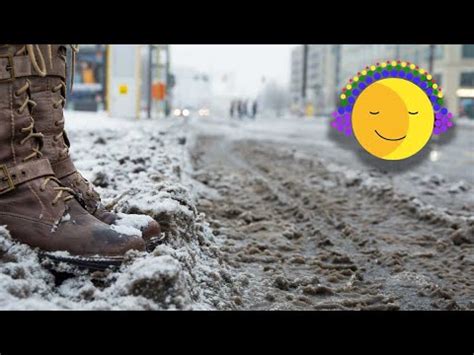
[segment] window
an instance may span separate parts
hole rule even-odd
[[[442,59],[444,54],[444,46],[442,45],[436,45],[434,53],[434,58],[437,59]]]
[[[474,45],[462,45],[462,57],[465,58],[474,58]]]
[[[460,86],[463,87],[474,87],[474,72],[463,72],[465,73],[461,73]]]

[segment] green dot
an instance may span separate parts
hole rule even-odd
[[[443,105],[443,101],[440,97],[437,101],[437,102],[439,105]]]
[[[368,70],[368,75],[371,76],[375,73],[371,70],[369,72]]]
[[[348,97],[352,95],[352,91],[350,90],[346,90],[345,94],[347,98]]]
[[[434,96],[438,95],[439,91],[438,90],[434,90],[433,93],[433,95],[436,95]]]
[[[341,102],[341,106],[345,107],[346,105],[347,107],[347,99],[342,99]]]
[[[390,64],[388,65],[387,65],[386,69],[390,71],[391,69],[392,71],[392,65]]]

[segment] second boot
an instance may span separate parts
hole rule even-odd
[[[64,129],[65,123],[64,110],[66,91],[66,62],[68,46],[60,45],[39,45],[40,53],[45,62],[46,72],[44,76],[33,76],[29,79],[31,83],[31,98],[38,104],[35,108],[34,116],[37,131],[43,134],[44,140],[43,154],[50,161],[55,174],[62,184],[72,189],[85,209],[100,220],[111,225],[116,223],[119,217],[115,214],[106,210],[101,201],[100,196],[90,182],[86,180],[76,168],[69,153],[70,142]],[[140,227],[144,239],[149,240],[154,237],[159,237],[161,233],[160,224],[150,218],[148,222]]]

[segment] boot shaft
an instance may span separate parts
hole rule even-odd
[[[0,148],[0,164],[10,166],[24,162],[40,154],[34,152],[41,148],[41,143],[39,137],[34,130],[34,122],[31,115],[31,111],[36,104],[31,100],[30,93],[31,86],[28,77],[32,73],[29,58],[26,52],[25,46],[17,45],[0,45]]]
[[[63,110],[65,103],[65,97],[66,85],[62,78],[55,76],[47,76],[45,77],[31,77],[31,98],[36,104],[35,109],[33,114],[37,131],[43,133],[43,154],[54,164],[65,159],[69,156],[68,147],[69,143],[65,134],[64,128],[65,124]]]
[[[38,219],[50,224],[61,217],[66,207],[65,203],[70,194],[54,181],[55,176],[49,161],[43,158],[42,149],[42,135],[36,131],[35,124],[32,113],[36,104],[31,98],[31,83],[29,79],[36,73],[26,46],[17,45],[7,46],[3,44],[0,48],[0,211],[4,214],[12,213],[26,218]]]
[[[43,137],[41,148],[45,155],[53,164],[68,157],[68,142],[64,134],[64,125],[63,108],[65,104],[66,88],[66,59],[67,47],[63,45],[0,45],[0,144],[11,149],[1,149],[0,154],[0,163],[5,164],[17,163],[30,154],[32,149],[37,148],[34,141],[29,139],[24,141],[26,130],[32,124],[31,114],[34,114],[36,131],[42,133]]]
[[[38,50],[45,59],[46,72],[46,76],[33,76],[30,78],[32,99],[37,103],[34,114],[37,130],[44,135],[43,146],[43,152],[53,164],[62,161],[68,157],[68,147],[69,143],[64,131],[64,118],[63,111],[66,99],[66,81],[67,73],[66,58],[67,48],[63,45],[38,45]]]

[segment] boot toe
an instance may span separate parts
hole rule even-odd
[[[142,237],[138,236],[139,235],[133,236],[128,236],[120,235],[120,239],[126,237],[127,239],[126,243],[123,244],[120,249],[118,253],[118,254],[122,255],[129,251],[130,250],[145,251],[146,250],[146,246],[145,242]]]
[[[124,254],[130,250],[145,251],[146,247],[145,242],[140,235],[140,233],[136,230],[121,226],[108,225],[97,219],[85,211],[77,202],[73,201],[70,209],[71,219],[75,222],[74,226],[71,222],[66,223],[63,228],[67,231],[70,236],[76,234],[75,243],[69,243],[71,250],[74,254],[87,255],[96,254],[106,256],[119,256]],[[77,229],[81,226],[81,230]]]

